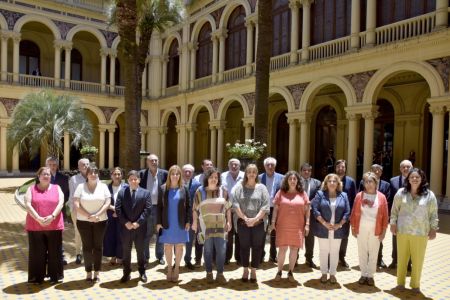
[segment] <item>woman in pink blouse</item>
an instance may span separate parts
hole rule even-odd
[[[64,223],[61,211],[64,201],[64,195],[59,186],[50,183],[51,176],[50,169],[46,167],[41,167],[37,173],[36,183],[28,188],[25,197],[25,203],[27,212],[25,228],[28,233],[29,247],[28,278],[29,283],[41,284],[44,280],[47,273],[52,283],[62,282],[63,276],[62,241],[62,232],[64,228]]]

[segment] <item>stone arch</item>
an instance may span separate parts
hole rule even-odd
[[[295,106],[293,97],[292,95],[286,87],[270,87],[269,92],[269,94],[270,96],[274,94],[279,94],[283,97],[286,102],[288,110],[288,112],[292,112],[295,110]]]
[[[227,4],[222,14],[219,26],[219,28],[226,28],[227,26],[228,20],[231,14],[234,10],[237,7],[242,5],[244,7],[246,14],[247,18],[251,13],[251,8],[248,1],[240,0],[232,0]]]
[[[250,116],[249,108],[245,99],[242,95],[234,94],[224,98],[221,102],[217,113],[217,119],[220,120],[225,120],[226,116],[226,112],[230,104],[235,101],[239,102],[243,110],[244,114],[244,118]]]
[[[188,119],[188,123],[194,123],[194,122],[197,118],[197,116],[199,112],[202,108],[206,108],[208,112],[210,120],[213,120],[214,118],[214,114],[213,109],[209,101],[202,101],[194,104],[190,111]]]
[[[175,116],[177,121],[177,124],[180,124],[181,117],[176,108],[168,108],[164,110],[161,119],[161,127],[163,127],[167,126],[167,124],[169,117],[173,112]]]
[[[401,99],[401,97],[398,93],[393,90],[389,90],[383,89],[378,94],[377,101],[381,98],[387,100],[392,106],[394,110],[395,114],[400,114],[404,113],[406,109],[404,105],[404,103]]]
[[[388,81],[390,77],[398,73],[409,71],[417,73],[423,77],[429,86],[431,97],[437,97],[445,94],[445,88],[442,79],[438,73],[430,64],[423,62],[404,61],[391,64],[384,68],[377,71],[369,81],[364,92],[363,102],[367,104],[371,104],[376,102],[378,93],[386,81]]]
[[[0,102],[0,118],[9,118],[8,115],[7,111],[3,103]]]
[[[322,98],[315,101],[314,102],[314,107],[312,107],[313,110],[311,111],[313,119],[316,118],[318,113],[326,106],[330,106],[335,110],[336,114],[337,120],[341,120],[346,119],[345,111],[343,109],[339,104],[339,100],[331,98],[328,96]],[[330,101],[330,99],[332,100],[334,101]]]
[[[124,109],[122,108],[118,108],[120,109],[117,109],[111,114],[110,121],[108,124],[115,125],[116,122],[118,117],[123,113],[124,113]],[[141,113],[140,124],[142,126],[147,126],[147,122],[145,117],[143,113]]]
[[[305,90],[302,96],[300,103],[300,111],[307,111],[310,106],[311,106],[311,102],[315,96],[320,90],[323,86],[332,84],[338,86],[343,92],[346,98],[346,102],[347,106],[351,106],[355,104],[356,98],[356,94],[354,89],[351,83],[346,78],[339,76],[328,76],[321,78],[310,83]]]
[[[107,45],[106,40],[103,34],[97,29],[84,25],[77,25],[70,30],[67,35],[66,40],[71,41],[76,33],[84,31],[92,34],[96,37],[102,48],[107,48]]]
[[[0,15],[0,29],[4,30],[8,30],[8,26],[7,22],[5,18],[1,13]]]
[[[82,108],[86,109],[94,113],[95,116],[97,117],[99,124],[105,124],[107,123],[104,114],[101,109],[94,105],[86,103],[82,103]]]
[[[111,49],[117,50],[118,46],[120,42],[120,36],[117,36],[113,41],[111,45]]]
[[[211,15],[207,15],[198,20],[195,24],[193,28],[192,33],[191,42],[197,42],[199,33],[201,29],[205,23],[209,22],[211,27],[212,32],[214,32],[216,29],[216,23],[214,19]]]
[[[177,32],[173,32],[175,33],[171,33],[166,40],[163,47],[163,55],[168,55],[169,50],[171,45],[173,41],[174,40],[176,39],[178,43],[179,49],[181,49],[182,44],[182,40],[181,35]]]
[[[36,22],[41,23],[47,26],[53,34],[53,35],[56,40],[61,39],[61,34],[58,28],[53,21],[47,18],[40,16],[31,14],[27,14],[18,19],[14,26],[14,31],[16,32],[20,32],[23,26],[27,23],[32,22]],[[2,27],[3,29],[3,25],[2,23]]]

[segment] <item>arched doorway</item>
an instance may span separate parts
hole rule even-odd
[[[244,115],[242,108],[239,102],[235,101],[229,105],[227,110],[225,119],[226,121],[226,129],[224,132],[224,147],[228,143],[233,144],[239,140],[242,144],[245,139],[245,133],[244,129],[242,125],[242,119]],[[227,170],[228,160],[231,158],[226,148],[223,151],[224,155],[223,160],[223,166],[217,166],[223,170]]]
[[[315,125],[315,141],[314,166],[316,179],[317,178],[321,180],[329,173],[334,172],[334,166],[336,149],[337,145],[336,141],[337,135],[337,115],[335,110],[331,105],[326,105],[317,113]]]
[[[276,171],[284,175],[288,170],[289,166],[288,167],[289,157],[289,145],[285,142],[289,140],[289,126],[287,120],[287,115],[286,117],[287,110],[283,110],[285,111],[280,112],[276,120],[276,134],[275,141],[276,139],[275,148],[275,155],[277,162]]]
[[[378,115],[374,123],[374,156],[373,163],[375,163],[383,166],[383,171],[382,180],[388,180],[393,176],[393,151],[394,131],[395,123],[394,119],[395,115],[394,109],[390,102],[384,99],[380,99],[377,101],[378,109]],[[363,174],[358,174],[359,178]]]
[[[210,135],[209,124],[210,118],[208,110],[206,108],[202,108],[197,115],[196,122],[197,126],[194,134],[195,136],[194,141],[195,139],[194,152],[194,162],[192,162],[197,172],[202,172],[201,167],[202,160],[206,158],[210,158]],[[217,164],[214,161],[213,164]]]

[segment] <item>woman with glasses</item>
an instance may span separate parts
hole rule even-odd
[[[332,284],[337,283],[336,272],[338,262],[340,245],[342,238],[348,234],[342,226],[349,220],[350,214],[350,207],[346,192],[342,192],[342,183],[338,175],[332,173],[327,175],[324,180],[320,191],[318,191],[315,197],[311,202],[313,214],[317,221],[313,223],[314,228],[313,231],[318,238],[319,242],[320,264],[320,269],[322,274],[320,281],[325,284],[328,280],[328,274],[330,274],[329,280]]]
[[[97,167],[91,165],[87,169],[87,182],[78,186],[74,194],[74,205],[77,210],[77,226],[79,230],[82,242],[86,276],[86,281],[96,283],[100,281],[99,273],[101,269],[101,265],[103,249],[103,241],[107,223],[107,214],[106,212],[110,205],[111,201],[111,194],[106,185],[99,180]],[[92,273],[94,270],[94,276]]]

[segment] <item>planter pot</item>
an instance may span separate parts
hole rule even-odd
[[[90,163],[95,163],[95,159],[96,155],[95,153],[86,153],[81,156],[84,158],[90,159],[89,160]]]

